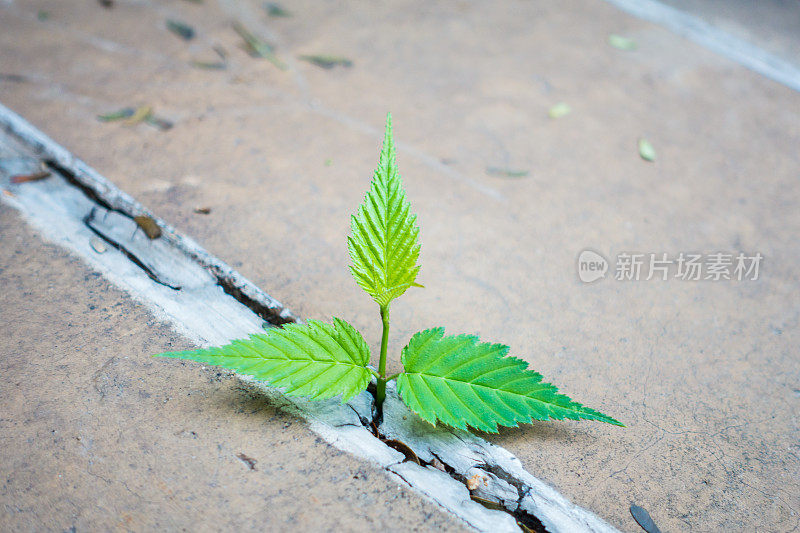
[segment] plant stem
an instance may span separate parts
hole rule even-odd
[[[389,304],[380,307],[380,312],[383,326],[379,366],[379,376],[377,381],[376,398],[376,405],[379,416],[382,414],[382,407],[386,394],[386,363],[388,343],[389,333]]]

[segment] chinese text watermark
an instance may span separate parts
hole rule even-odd
[[[607,273],[618,281],[647,281],[655,279],[665,281],[672,279],[687,281],[754,281],[759,279],[760,270],[764,257],[760,252],[750,254],[742,252],[730,253],[726,252],[700,253],[681,252],[676,254],[659,253],[644,253],[622,252],[616,255],[613,267],[604,256],[588,248],[579,254],[577,265],[579,279],[587,284],[605,277]]]

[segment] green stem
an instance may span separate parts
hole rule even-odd
[[[386,364],[389,333],[389,304],[380,307],[380,311],[383,327],[379,365],[379,376],[377,381],[376,402],[378,413],[382,413],[382,407],[386,394]]]

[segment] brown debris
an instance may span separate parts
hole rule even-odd
[[[473,495],[469,495],[471,499],[489,509],[503,511],[508,512],[500,503]],[[518,525],[521,525],[518,520]],[[525,528],[528,530],[530,528]]]
[[[421,462],[416,454],[409,446],[402,442],[394,439],[384,440],[384,443],[388,446],[398,451],[404,455],[407,460],[412,461],[421,466]]]
[[[150,240],[159,238],[162,234],[162,230],[153,218],[145,215],[140,215],[133,218],[139,228],[141,228]]]
[[[485,487],[488,485],[485,478],[479,474],[475,474],[470,478],[466,481],[466,487],[471,491],[476,490],[480,485],[482,481]]]
[[[240,453],[236,455],[237,458],[247,465],[250,470],[256,470],[256,466],[257,460],[248,456],[243,453]]]
[[[441,472],[446,472],[446,468],[444,464],[444,463],[437,458],[435,456],[431,462],[431,466],[432,466],[438,470],[443,471]]]
[[[42,170],[37,172],[28,174],[15,175],[10,178],[10,183],[17,184],[34,181],[38,181],[46,178],[50,176],[51,172],[47,170]]]

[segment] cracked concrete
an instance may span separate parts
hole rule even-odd
[[[0,309],[0,472],[0,531],[129,530],[257,530],[267,524],[280,529],[392,530],[400,521],[405,529],[422,531],[461,530],[464,526],[406,488],[392,484],[380,470],[327,445],[294,416],[286,414],[223,371],[191,365],[163,365],[149,357],[151,353],[188,346],[186,341],[61,248],[46,244],[9,208],[0,202],[0,284],[3,288]],[[241,460],[242,455],[256,462],[253,469]]]
[[[355,324],[376,347],[379,321],[372,304],[348,278],[344,233],[375,163],[383,115],[394,112],[401,170],[422,224],[424,290],[414,291],[394,306],[391,347],[395,354],[414,331],[435,325],[505,343],[568,394],[627,423],[627,430],[583,423],[540,423],[486,437],[518,455],[526,468],[624,531],[637,530],[627,510],[631,502],[645,507],[662,530],[793,530],[800,510],[797,341],[797,263],[800,96],[650,24],[635,20],[598,1],[441,5],[417,2],[382,5],[293,3],[291,19],[256,19],[275,39],[290,68],[286,73],[240,53],[224,11],[214,3],[120,1],[114,10],[52,2],[19,0],[0,5],[2,73],[25,75],[25,81],[0,81],[3,101],[302,316],[323,319],[336,314]],[[604,252],[761,251],[766,257],[762,279],[751,283],[614,282],[580,285],[573,270],[578,252],[588,246]],[[171,131],[98,123],[94,115],[146,102],[177,124]],[[352,69],[323,70],[292,59],[302,53],[338,53],[355,60]],[[199,71],[187,65],[219,42],[231,53],[228,71]],[[185,44],[163,30],[165,14],[185,19],[199,30],[196,42]],[[604,44],[611,32],[635,37],[640,49],[625,54]],[[634,145],[643,134],[655,144],[659,158],[653,165],[640,161]],[[511,180],[485,175],[489,165],[529,169],[529,178]],[[557,121],[547,119],[547,108],[559,101],[569,102],[574,113]],[[198,397],[205,383],[180,383]],[[51,12],[48,21],[35,20],[39,8]],[[193,213],[196,206],[211,206],[210,216]]]

